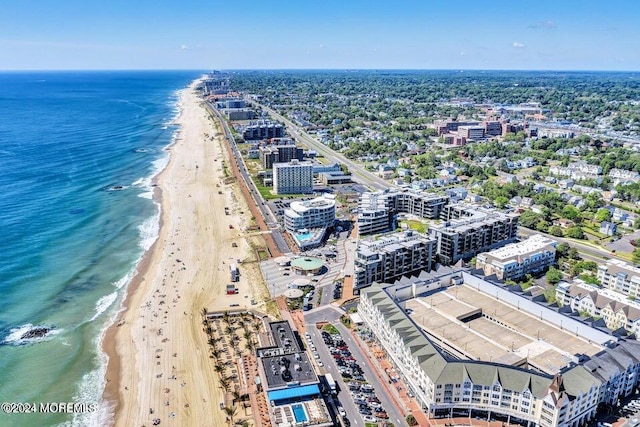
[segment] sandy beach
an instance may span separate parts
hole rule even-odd
[[[222,134],[208,116],[194,90],[195,83],[180,94],[181,113],[177,121],[181,128],[175,144],[170,147],[171,155],[169,165],[157,178],[156,198],[161,201],[162,211],[159,238],[138,267],[139,272],[129,287],[124,309],[106,334],[103,345],[110,359],[107,371],[107,387],[103,398],[113,406],[112,424],[116,426],[151,426],[154,419],[160,419],[162,425],[189,426],[226,426],[225,417],[219,406],[223,391],[218,387],[202,322],[202,309],[223,310],[236,303],[241,307],[251,307],[250,300],[264,300],[266,291],[245,230],[253,221],[236,183],[224,183],[228,162]],[[225,295],[225,288],[229,281],[229,263],[242,260],[238,295]],[[231,215],[225,215],[224,206],[231,208]]]

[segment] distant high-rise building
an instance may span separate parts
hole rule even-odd
[[[301,194],[313,192],[313,166],[311,162],[301,162],[295,159],[288,163],[277,163],[273,164],[273,186],[276,194]]]
[[[297,147],[294,145],[270,145],[272,146],[260,147],[259,151],[260,153],[259,157],[263,168],[267,169],[271,169],[275,163],[286,163],[294,159],[301,161],[303,160],[304,152],[302,148]]]
[[[252,123],[246,126],[243,132],[243,139],[248,140],[264,139],[275,138],[280,138],[284,136],[284,128],[281,124],[268,121],[262,120],[257,122]]]

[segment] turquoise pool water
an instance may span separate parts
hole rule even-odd
[[[314,234],[311,232],[306,232],[308,233],[296,234],[296,236],[297,240],[302,241],[300,242],[308,240],[312,238]]]
[[[304,409],[302,405],[300,404],[294,404],[296,405],[292,405],[292,408],[296,422],[301,423],[305,422],[307,421],[307,417]]]

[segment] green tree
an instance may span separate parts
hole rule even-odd
[[[523,227],[533,229],[540,220],[541,219],[539,215],[531,211],[525,211],[520,215],[519,222]]]
[[[578,239],[584,239],[584,232],[583,232],[581,227],[579,226],[572,226],[567,229],[566,234],[567,237]]]
[[[563,232],[562,228],[556,225],[553,225],[549,227],[547,232],[552,235],[557,237],[561,237],[563,236]]]
[[[560,270],[552,266],[553,267],[550,267],[545,276],[546,279],[548,283],[554,285],[561,281],[562,279],[562,274]]]
[[[574,206],[570,205],[567,205],[563,207],[562,211],[562,215],[566,218],[570,220],[575,220],[579,217],[580,213],[579,212]]]
[[[636,249],[632,252],[632,259],[634,264],[636,264],[640,263],[640,248]]]
[[[595,215],[595,222],[600,223],[604,221],[609,221],[611,217],[611,213],[608,209],[603,208],[599,209],[598,209]]]
[[[508,198],[503,196],[499,196],[494,201],[497,208],[502,209],[509,203],[509,199]]]
[[[542,232],[546,232],[548,227],[548,223],[542,219],[536,223],[535,228],[537,230]]]
[[[556,248],[556,259],[567,257],[568,252],[570,248],[568,244],[563,242],[563,243],[558,244]]]

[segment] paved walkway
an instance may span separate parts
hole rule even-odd
[[[278,257],[282,255],[277,246],[265,222],[263,217],[254,200],[241,174],[229,140],[223,134],[224,141],[232,171],[235,178],[238,183],[243,195],[252,214],[261,231],[269,231],[269,233],[264,233],[263,236],[268,249],[272,257]],[[224,124],[220,124],[224,130]],[[210,116],[215,118],[215,115]]]

